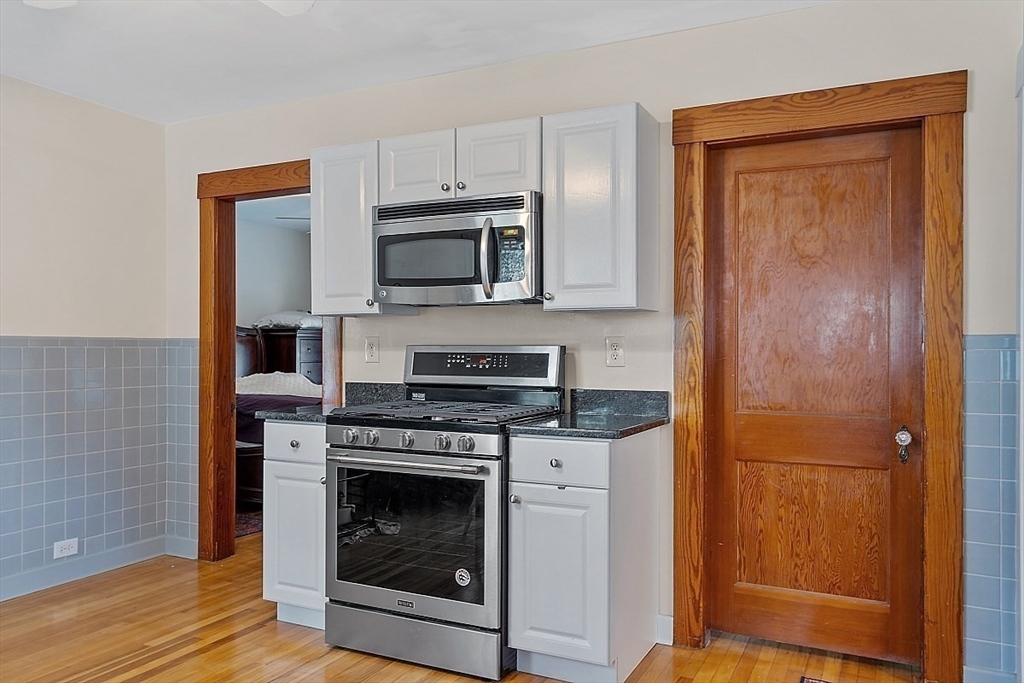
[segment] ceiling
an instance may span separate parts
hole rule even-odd
[[[40,9],[16,0],[0,0],[0,73],[163,124],[336,92],[507,62],[531,56],[571,50],[818,5],[832,0],[373,0],[318,0],[309,12],[287,18],[256,0],[83,0],[63,9]]]

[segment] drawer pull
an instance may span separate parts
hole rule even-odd
[[[559,468],[563,465],[562,461],[556,458],[552,458],[549,463],[552,468]]]
[[[290,441],[290,444],[291,448],[295,449],[299,448],[300,444],[301,443],[297,440],[294,439]]]

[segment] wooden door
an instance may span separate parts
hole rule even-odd
[[[818,648],[921,664],[923,521],[920,442],[923,417],[922,189],[920,129],[913,128],[719,149],[708,155],[707,353],[708,365],[708,618],[711,628]],[[906,464],[901,463],[893,436],[905,424],[914,437]]]

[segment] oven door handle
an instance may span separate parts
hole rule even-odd
[[[493,299],[493,294],[490,271],[490,238],[493,227],[493,219],[489,217],[484,220],[480,238],[479,261],[481,277],[481,282],[484,295],[487,299]]]
[[[473,475],[478,475],[484,470],[484,466],[473,464],[454,465],[425,463],[399,462],[387,460],[335,455],[327,455],[327,460],[333,462],[346,465],[375,467],[382,468],[400,468],[425,471],[468,474]]]

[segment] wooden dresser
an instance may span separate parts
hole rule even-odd
[[[264,339],[266,358],[265,372],[293,372],[303,375],[316,384],[322,384],[322,330],[318,328],[285,329],[265,328],[260,331]]]

